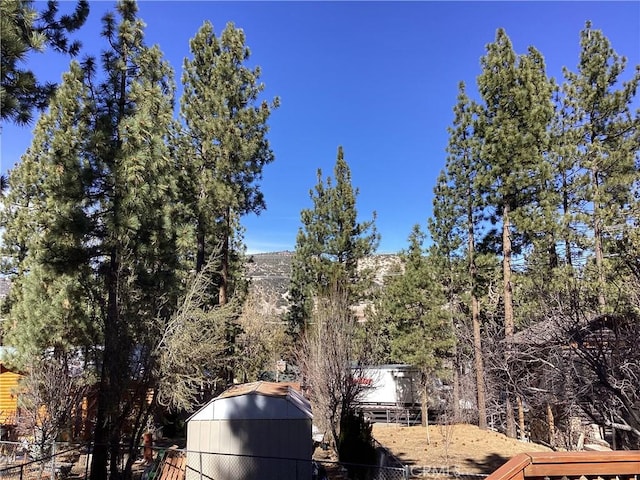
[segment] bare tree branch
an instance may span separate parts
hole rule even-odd
[[[226,339],[228,325],[239,315],[239,306],[233,301],[221,306],[207,307],[208,292],[211,285],[212,270],[214,262],[209,262],[200,272],[195,274],[180,307],[167,326],[157,348],[158,366],[158,403],[176,409],[189,409],[198,404],[204,386],[217,380],[217,374],[228,359]]]

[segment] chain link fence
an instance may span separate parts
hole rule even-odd
[[[80,447],[67,444],[53,444],[49,455],[39,458],[33,458],[30,453],[29,445],[25,443],[1,441],[0,446],[0,480],[41,480],[45,479],[58,480],[67,478],[75,462],[71,461],[71,457]]]
[[[312,479],[317,480],[409,480],[409,471],[408,467],[399,467],[368,465],[353,464],[349,463],[314,460],[314,466],[317,473]]]
[[[334,461],[217,453],[157,448],[153,449],[153,461],[144,463],[141,448],[133,466],[133,478],[141,480],[169,480],[162,477],[170,475],[170,480],[374,480],[409,480],[409,467],[403,466],[396,460],[386,460],[379,465],[362,465],[343,463]],[[91,448],[86,445],[57,444],[53,446],[52,455],[38,459],[31,458],[27,447],[19,443],[11,442],[0,442],[0,480],[63,480],[86,479],[90,477],[91,455]],[[169,464],[169,458],[185,457],[185,462],[179,473]],[[120,472],[124,469],[128,459],[123,449],[118,462]]]
[[[282,457],[267,457],[248,455],[186,451],[187,461],[186,480],[300,480],[404,480],[408,479],[408,469],[404,467],[398,467],[352,464],[322,460],[301,459]]]
[[[16,462],[16,461],[24,451],[23,445],[19,442],[5,441],[0,441],[0,469],[4,468]]]
[[[277,478],[294,480],[299,479],[312,479],[311,459],[280,458],[249,455],[186,451],[187,461],[186,480],[250,479]]]

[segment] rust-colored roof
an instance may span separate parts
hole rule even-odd
[[[301,391],[300,383],[296,382],[273,382],[260,381],[238,385],[231,387],[218,396],[217,398],[226,398],[249,394],[258,394],[276,397],[285,397],[289,395],[290,390],[296,390],[299,394]]]
[[[305,398],[299,390],[300,384],[292,382],[283,382],[279,383],[273,382],[260,381],[233,386],[212,400],[191,416],[187,421],[216,421],[225,420],[296,419],[306,421],[313,418],[309,400]]]

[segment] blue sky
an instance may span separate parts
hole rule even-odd
[[[282,106],[271,115],[269,139],[277,159],[265,168],[262,184],[268,210],[244,218],[245,239],[249,252],[293,250],[300,221],[300,209],[310,207],[309,191],[316,183],[316,170],[321,167],[324,176],[331,175],[339,144],[344,147],[345,158],[351,168],[353,184],[361,190],[356,204],[362,219],[369,219],[373,211],[377,212],[376,225],[382,237],[379,251],[385,253],[404,249],[413,224],[425,226],[431,211],[433,185],[446,160],[447,130],[452,121],[459,81],[465,81],[472,96],[486,44],[494,41],[496,28],[504,27],[518,53],[524,53],[531,44],[544,54],[549,75],[561,80],[563,65],[575,71],[579,56],[579,33],[588,19],[606,34],[618,54],[628,57],[628,66],[622,78],[629,79],[635,66],[640,64],[640,2],[285,2],[141,1],[138,13],[147,25],[146,43],[158,44],[175,70],[179,90],[183,59],[189,55],[189,41],[205,20],[211,20],[218,35],[229,20],[244,29],[252,56],[249,64],[261,66],[266,97],[280,96]],[[11,168],[30,143],[31,128],[2,124],[1,173]],[[114,6],[113,2],[92,2],[90,19],[77,36],[84,42],[84,54],[96,55],[105,46],[100,36],[100,17]],[[54,53],[32,55],[28,63],[43,78],[57,80],[68,67],[68,59]],[[68,9],[74,4],[63,2],[62,7]]]

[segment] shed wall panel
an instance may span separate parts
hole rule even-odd
[[[309,479],[311,475],[312,444],[311,439],[311,420],[243,420],[189,421],[188,434],[198,439],[194,443],[188,438],[188,450],[187,463],[194,471],[187,474],[187,480],[199,480],[199,471],[217,480]],[[195,452],[212,452],[201,455]]]

